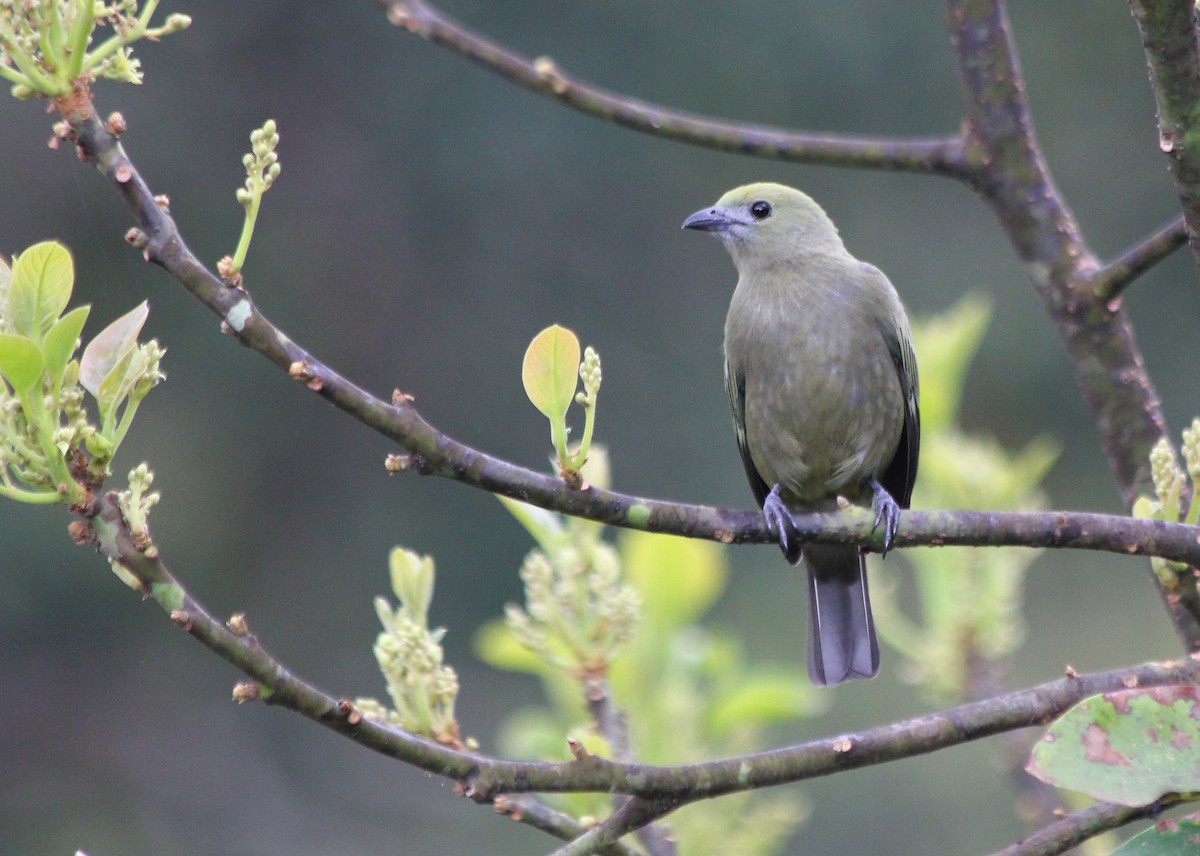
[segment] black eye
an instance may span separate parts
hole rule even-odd
[[[772,211],[771,205],[767,201],[760,200],[752,203],[750,207],[750,212],[755,219],[760,221],[765,219],[771,215]]]

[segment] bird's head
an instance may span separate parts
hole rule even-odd
[[[682,228],[712,232],[724,242],[738,267],[766,265],[810,255],[843,252],[844,248],[835,226],[820,206],[803,192],[781,184],[764,182],[745,185],[726,192],[714,205],[691,214],[682,224]]]

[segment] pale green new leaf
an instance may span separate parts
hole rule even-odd
[[[644,613],[648,621],[658,626],[677,628],[692,622],[708,611],[724,589],[727,575],[723,552],[717,544],[705,541],[625,529],[620,536],[620,550],[628,579],[641,595]]]
[[[527,396],[537,409],[553,422],[562,420],[573,400],[577,384],[581,351],[578,339],[573,332],[558,325],[553,325],[541,331],[531,342],[524,357],[522,369],[522,379]]]
[[[46,373],[56,382],[60,380],[73,353],[90,310],[89,306],[82,306],[71,311],[58,320],[46,334],[42,344],[42,350]]]
[[[21,253],[15,262],[8,291],[8,314],[16,331],[36,340],[57,320],[69,301],[73,286],[73,264],[69,251],[62,245],[53,241],[37,243]]]
[[[101,384],[96,398],[105,430],[111,427],[109,423],[115,420],[117,410],[122,402],[126,399],[136,380],[144,368],[144,359],[141,352],[136,347],[127,351],[121,359],[113,368]]]
[[[18,393],[27,393],[40,383],[43,370],[43,361],[41,352],[35,344],[24,336],[9,334],[0,334],[0,373]]]
[[[8,294],[12,272],[7,260],[3,254],[0,254],[0,319],[6,316],[8,304]]]
[[[137,337],[148,315],[148,303],[144,301],[132,310],[114,321],[94,338],[86,347],[80,362],[80,382],[99,402],[101,395],[101,386],[136,345]]]

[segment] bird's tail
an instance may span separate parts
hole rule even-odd
[[[869,598],[864,554],[857,548],[839,545],[807,544],[803,551],[809,589],[808,672],[814,685],[834,685],[848,679],[873,677],[879,669],[879,652]]]

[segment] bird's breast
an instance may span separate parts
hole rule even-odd
[[[795,289],[765,300],[735,293],[726,326],[726,358],[731,371],[740,372],[745,382],[745,442],[756,469],[769,487],[779,482],[799,505],[825,505],[833,495],[860,497],[865,479],[881,471],[895,454],[903,424],[904,403],[899,378],[876,319],[864,314],[853,301],[816,299]]]

